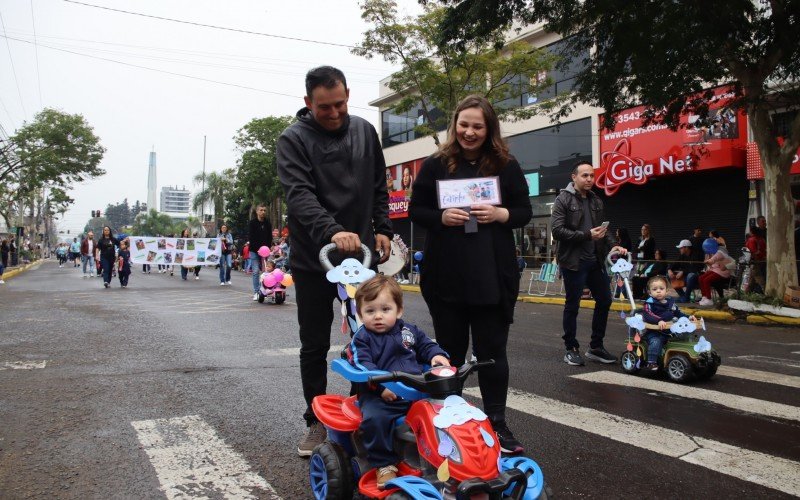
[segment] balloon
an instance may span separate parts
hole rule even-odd
[[[708,238],[703,242],[702,247],[705,253],[713,255],[718,251],[719,245],[717,241],[713,238]]]
[[[266,246],[261,246],[257,251],[258,255],[265,258],[269,256],[271,252],[270,253],[270,249]]]
[[[275,276],[276,283],[279,283],[283,280],[284,274],[280,269],[274,269],[276,270],[272,271],[273,276]]]
[[[423,252],[419,251],[418,251],[414,253],[414,260],[418,262],[421,262],[423,259]]]
[[[288,274],[285,274],[281,282],[281,283],[284,287],[288,287],[292,285],[293,285],[293,280],[292,275]]]
[[[273,273],[265,273],[262,277],[262,282],[265,287],[270,288],[274,287],[276,285],[277,281],[274,276]]]

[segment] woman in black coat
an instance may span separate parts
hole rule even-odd
[[[464,364],[471,332],[474,353],[480,362],[494,358],[495,366],[478,371],[479,383],[485,411],[498,435],[503,450],[512,453],[524,451],[504,422],[509,373],[506,349],[508,334],[519,290],[519,280],[512,229],[526,226],[532,215],[527,185],[519,164],[509,153],[500,133],[499,121],[490,103],[484,97],[472,95],[462,100],[457,107],[449,127],[447,139],[438,152],[425,160],[414,184],[409,210],[412,221],[426,228],[427,234],[424,250],[425,264],[421,274],[421,291],[431,312],[437,341],[449,353],[452,366]],[[436,182],[456,179],[476,187],[467,194],[478,200],[459,208],[440,209]],[[477,178],[498,177],[500,205],[481,204],[483,196],[491,193],[479,188]]]

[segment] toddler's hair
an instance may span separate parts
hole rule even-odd
[[[670,288],[670,284],[666,278],[667,277],[661,276],[654,276],[650,278],[649,278],[646,285],[647,290],[649,291],[652,283],[659,281],[663,282],[666,288]]]
[[[388,289],[395,303],[400,310],[403,306],[403,297],[402,290],[397,282],[392,278],[381,274],[377,274],[373,277],[363,282],[358,288],[355,295],[357,310],[360,314],[362,306],[365,301],[370,301],[375,300],[384,289]]]
[[[268,260],[267,259],[265,269],[266,267],[270,267],[274,270],[276,266],[275,261],[271,260]]]
[[[128,244],[125,240],[121,240],[119,244],[121,249],[124,245],[127,249],[128,246]]]

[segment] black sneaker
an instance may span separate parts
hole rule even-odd
[[[583,359],[576,348],[572,349],[566,351],[566,353],[564,357],[564,361],[568,364],[574,366],[582,366],[585,364]]]
[[[589,359],[603,363],[608,364],[617,363],[617,358],[611,354],[603,347],[597,348],[590,348],[584,355]]]
[[[504,420],[500,422],[492,422],[493,429],[497,435],[500,445],[502,453],[515,454],[524,452],[524,448],[520,442],[515,438],[505,422]]]

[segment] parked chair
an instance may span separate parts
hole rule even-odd
[[[531,275],[528,290],[528,295],[538,295],[542,296],[547,295],[548,289],[558,278],[558,265],[551,263],[544,263],[538,274],[534,272]],[[531,291],[535,282],[537,290],[535,293]]]

